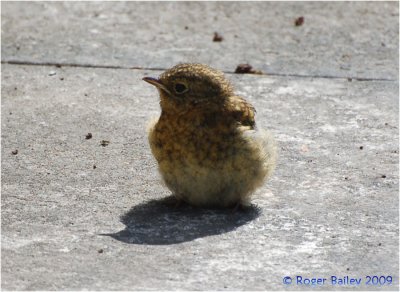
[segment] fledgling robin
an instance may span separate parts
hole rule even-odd
[[[275,166],[276,158],[276,148],[273,138],[268,132],[256,129],[255,120],[255,108],[241,97],[234,94],[233,87],[221,72],[202,64],[179,64],[161,74],[158,78],[144,77],[143,80],[155,86],[160,93],[161,116],[150,128],[148,137],[151,149],[159,165],[159,170],[165,183],[180,202],[182,200],[192,205],[202,207],[233,207],[248,204],[250,196],[271,174]]]

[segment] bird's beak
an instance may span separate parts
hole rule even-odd
[[[155,86],[159,89],[164,91],[169,94],[171,94],[169,90],[165,87],[159,79],[151,77],[145,77],[141,80],[143,80]]]

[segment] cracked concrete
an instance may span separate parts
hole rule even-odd
[[[399,96],[398,77],[398,3],[291,3],[243,2],[239,3],[117,2],[32,2],[16,3],[2,2],[2,241],[2,290],[248,290],[377,290],[399,290],[398,229]],[[273,131],[280,148],[279,164],[271,180],[256,195],[250,208],[235,214],[225,211],[196,209],[186,206],[176,210],[169,205],[169,192],[161,183],[147,143],[146,126],[148,121],[159,114],[157,93],[140,79],[144,76],[156,76],[165,68],[182,61],[199,61],[224,70],[239,94],[245,96],[257,109],[256,123]],[[351,276],[363,279],[363,285],[347,287],[327,284],[322,286],[283,285],[283,277],[309,277]],[[393,284],[380,287],[365,285],[366,275],[393,276]],[[246,75],[232,74],[237,63],[248,62],[265,75]],[[225,37],[221,43],[212,43],[214,30]],[[303,26],[295,27],[292,22],[299,16],[306,17]],[[111,141],[108,146],[101,146],[101,140]],[[205,12],[201,15],[194,12],[201,8]],[[90,131],[92,139],[84,138]]]

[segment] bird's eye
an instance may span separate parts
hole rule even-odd
[[[181,94],[187,91],[187,88],[185,84],[180,83],[176,83],[174,88],[176,92],[176,93]]]

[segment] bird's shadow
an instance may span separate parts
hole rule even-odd
[[[171,196],[161,199],[152,200],[145,203],[134,206],[125,214],[121,216],[121,222],[125,225],[125,229],[116,233],[108,234],[103,234],[125,243],[153,245],[162,245],[175,244],[193,240],[199,238],[229,232],[237,228],[258,217],[261,213],[259,208],[253,205],[247,206],[235,211],[231,209],[205,209],[197,208],[184,204],[174,208],[176,201],[174,197]]]

